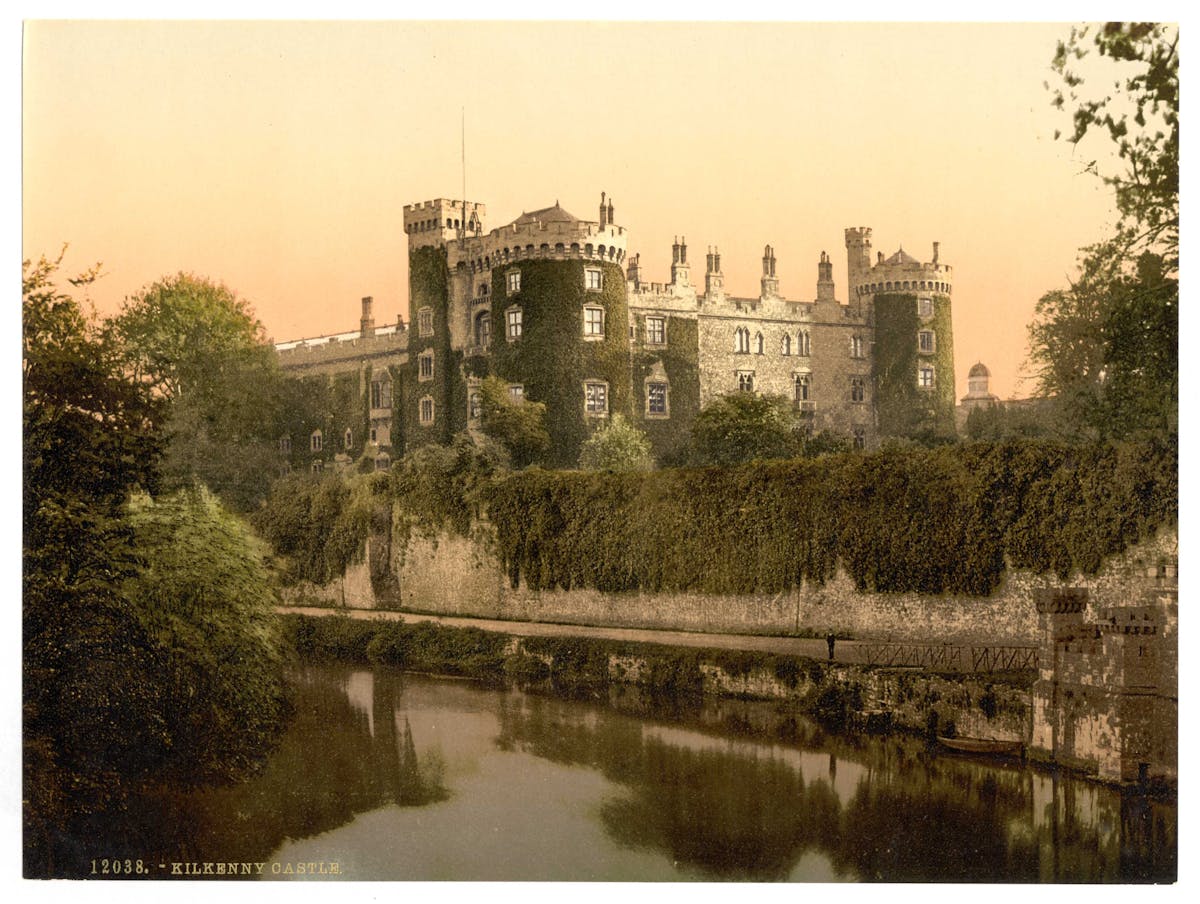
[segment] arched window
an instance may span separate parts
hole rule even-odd
[[[802,331],[798,334],[797,349],[797,354],[801,356],[807,357],[811,355],[810,339],[810,335],[808,331]]]
[[[318,429],[312,432],[310,436],[310,451],[314,452],[318,452],[322,451],[322,446],[323,442],[322,431]]]
[[[784,333],[781,342],[781,354],[784,356],[791,356],[791,337],[789,333]]]
[[[744,327],[740,327],[735,330],[735,353],[748,354],[750,350],[750,341],[749,330]]]
[[[343,439],[344,450],[350,450],[353,446],[353,432],[351,428],[346,428]]]
[[[486,348],[490,343],[490,312],[484,311],[476,315],[475,324],[475,345]]]
[[[761,332],[757,332],[755,338],[755,353],[761,355],[764,353],[764,338]]]

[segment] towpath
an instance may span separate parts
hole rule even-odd
[[[604,627],[557,623],[550,623],[442,616],[385,610],[339,609],[308,607],[280,606],[277,611],[317,616],[337,613],[360,619],[379,619],[412,622],[428,621],[459,627],[470,627],[517,636],[581,637],[663,644],[672,646],[701,647],[798,655],[821,660],[828,659],[825,639],[771,636],[706,633],[649,629]],[[849,663],[864,662],[862,643],[850,640],[837,640],[834,660]]]

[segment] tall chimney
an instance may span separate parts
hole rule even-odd
[[[375,331],[375,323],[372,312],[373,302],[373,297],[367,296],[362,298],[362,314],[360,324],[360,337],[365,338],[373,336]]]

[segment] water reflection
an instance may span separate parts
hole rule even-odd
[[[279,749],[258,778],[239,787],[188,795],[162,795],[109,824],[102,854],[77,839],[74,851],[79,864],[94,856],[147,856],[160,863],[174,860],[339,861],[346,879],[438,879],[1034,881],[1165,881],[1175,876],[1175,805],[1024,767],[932,755],[918,738],[839,738],[775,705],[734,701],[655,702],[621,690],[604,706],[395,673],[323,666],[296,673],[296,717]]]

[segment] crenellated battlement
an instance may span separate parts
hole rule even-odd
[[[375,329],[374,335],[364,336],[359,332],[348,332],[276,343],[274,347],[279,357],[281,366],[290,370],[300,370],[351,361],[361,361],[373,358],[408,354],[409,331],[403,323],[397,323]]]
[[[928,262],[921,262],[901,249],[887,259],[879,251],[874,262],[869,262],[871,230],[866,228],[846,229],[847,250],[850,256],[850,293],[856,297],[891,292],[924,292],[949,295],[953,290],[953,267],[939,263],[939,242],[933,242],[933,259]]]
[[[486,235],[469,237],[448,247],[448,262],[451,269],[468,271],[472,273],[486,272],[494,268],[529,259],[586,260],[624,264],[627,251],[626,231],[624,227],[584,220],[516,222],[493,230]]]

